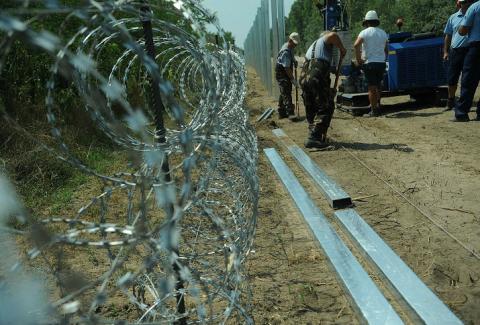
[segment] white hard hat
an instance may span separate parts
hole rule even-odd
[[[379,18],[377,12],[373,10],[371,10],[366,13],[364,21],[379,20]]]
[[[293,43],[297,45],[300,42],[300,38],[298,33],[296,32],[294,32],[290,34],[289,39],[293,41]]]

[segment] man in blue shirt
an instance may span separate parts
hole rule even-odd
[[[292,84],[298,87],[298,81],[294,78],[293,71],[297,64],[295,59],[293,50],[300,41],[299,34],[294,31],[289,37],[288,42],[283,45],[277,57],[275,72],[276,79],[279,85],[280,94],[279,98],[278,111],[280,119],[288,117],[290,115],[294,115],[294,106],[292,102]]]
[[[330,72],[333,56],[334,47],[338,48],[340,55],[340,61],[343,59],[347,52],[338,34],[334,32],[322,32],[320,37],[309,48],[305,56],[305,62],[302,68],[301,78],[302,96],[304,102],[306,113],[306,117],[309,124],[309,135],[305,143],[305,148],[324,148],[328,146],[326,134],[330,125],[335,106],[333,101],[334,95],[331,90]]]
[[[455,118],[451,121],[458,122],[468,122],[469,118],[468,113],[471,107],[475,93],[480,80],[480,2],[477,2],[469,7],[461,23],[458,33],[463,36],[468,35],[468,51],[466,55],[462,72],[461,91],[460,99],[459,100],[455,107]],[[478,104],[476,120],[480,122],[480,104]]]
[[[444,59],[448,64],[448,98],[446,111],[454,109],[455,103],[455,95],[460,75],[462,70],[465,57],[468,51],[468,37],[460,35],[458,32],[461,23],[467,10],[471,4],[471,2],[467,0],[459,0],[460,10],[459,10],[449,17],[444,32],[445,36],[444,49]]]

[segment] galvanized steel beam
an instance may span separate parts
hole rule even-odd
[[[403,322],[353,255],[343,242],[322,213],[316,206],[289,168],[278,154],[274,148],[263,149],[271,164],[297,206],[328,259],[351,300],[361,320],[370,324],[403,324]]]
[[[279,37],[279,41],[280,47],[284,44],[286,40],[285,29],[285,24],[284,5],[284,0],[278,0],[278,23]]]
[[[335,216],[346,231],[353,241],[384,277],[397,297],[401,298],[411,313],[415,321],[425,324],[440,325],[444,324],[447,325],[464,324],[449,309],[417,276],[402,260],[362,218],[355,210],[350,209],[335,212]]]
[[[269,118],[272,114],[273,114],[274,110],[273,108],[267,108],[257,119],[256,121],[259,122]]]
[[[339,209],[349,207],[352,205],[351,197],[323,172],[317,164],[299,147],[292,141],[282,129],[275,129],[272,131],[280,140],[280,141],[297,161],[312,178],[324,194],[330,206],[335,209]]]
[[[264,34],[265,50],[266,50],[264,59],[266,72],[266,87],[270,95],[272,95],[272,60],[271,39],[270,35],[271,31],[270,26],[269,3],[269,0],[263,0],[264,14],[264,29],[265,33]]]
[[[276,63],[276,59],[278,55],[279,49],[279,44],[278,21],[278,17],[277,0],[271,0],[271,9],[272,39],[272,67],[275,68]],[[272,96],[277,97],[279,93],[278,85],[276,84],[275,79],[274,72],[272,72]]]

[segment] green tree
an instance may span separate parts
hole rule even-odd
[[[455,4],[449,1],[439,0],[344,0],[349,19],[349,23],[353,39],[362,29],[362,23],[365,13],[370,10],[376,10],[379,15],[381,22],[381,28],[390,33],[396,32],[397,28],[395,24],[398,17],[404,17],[404,31],[409,31],[413,33],[434,32],[438,35],[442,35],[444,26],[449,16],[456,11]],[[323,30],[323,17],[317,5],[321,8],[323,7],[323,0],[296,0],[293,4],[286,22],[286,28],[287,34],[295,30],[301,34],[302,41],[299,47],[300,52],[305,52],[307,46],[317,38],[319,33]]]
[[[310,0],[297,0],[292,5],[290,13],[286,20],[286,31],[287,35],[294,31],[298,32],[300,34],[301,42],[298,47],[298,52],[304,53],[313,40],[317,38],[323,29],[323,18],[314,1]]]

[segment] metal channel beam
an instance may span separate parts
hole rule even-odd
[[[464,324],[448,308],[417,276],[401,259],[363,219],[355,210],[350,209],[335,212],[335,216],[339,221],[349,235],[367,257],[378,269],[388,282],[396,295],[407,305],[412,313],[412,317],[417,321],[426,324],[447,325]]]
[[[322,213],[316,206],[294,175],[279,155],[275,149],[269,148],[264,151],[273,167],[303,216],[327,257],[344,287],[359,315],[361,320],[369,324],[403,324],[403,322],[350,251],[343,242]]]
[[[271,116],[274,111],[274,109],[272,108],[268,108],[257,118],[256,122],[259,122],[267,119]]]
[[[320,168],[302,149],[291,141],[285,132],[281,129],[274,129],[273,132],[287,148],[297,161],[313,179],[325,196],[330,206],[335,209],[346,208],[352,206],[352,201],[350,196],[344,191],[320,169]]]

